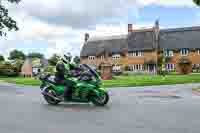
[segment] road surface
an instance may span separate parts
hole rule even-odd
[[[111,97],[109,104],[105,107],[96,107],[91,104],[61,104],[58,106],[50,106],[45,102],[40,94],[40,91],[38,87],[25,86],[17,86],[9,84],[0,83],[0,133],[70,133],[79,133],[77,132],[86,133],[129,133],[133,132],[138,133],[200,133],[200,112],[200,98],[192,93],[191,88],[200,84],[175,85],[171,86],[164,86],[121,88],[110,88],[109,90]]]

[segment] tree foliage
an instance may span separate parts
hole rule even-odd
[[[4,56],[2,55],[0,55],[0,62],[5,61]]]
[[[16,76],[20,73],[18,73],[16,67],[11,64],[10,62],[4,61],[4,62],[0,64],[0,75],[3,76]]]
[[[80,62],[80,57],[79,56],[75,56],[73,60],[74,63],[79,64]]]
[[[193,0],[194,3],[200,6],[200,0]]]
[[[2,4],[3,1],[1,0],[0,3],[1,1],[0,6],[0,36],[4,36],[2,35],[6,36],[6,30],[10,31],[12,30],[16,30],[14,31],[18,30],[17,24],[16,21],[11,18],[8,13],[8,9],[3,5],[2,6],[3,2]],[[12,3],[18,3],[21,1],[19,0],[4,0],[9,2]]]
[[[44,57],[44,55],[38,52],[32,52],[34,53],[29,53],[28,56],[30,58],[39,58],[40,59]]]
[[[24,60],[26,57],[24,53],[23,52],[16,49],[12,51],[9,53],[9,58],[7,59],[14,60],[19,59]]]
[[[53,66],[55,66],[59,60],[60,56],[59,56],[56,54],[53,55],[53,56],[48,59],[49,64]]]
[[[16,72],[19,72],[17,73],[21,72],[21,69],[24,63],[24,60],[18,59],[17,59],[12,63],[14,64],[12,64],[15,69],[16,67]]]

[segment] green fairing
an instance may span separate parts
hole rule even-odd
[[[86,81],[82,80],[80,80],[77,78],[73,77],[65,76],[66,79],[72,81],[73,84],[72,95],[71,99],[65,97],[65,102],[91,102],[95,103],[94,100],[95,98],[100,97],[104,95],[106,95],[107,96],[107,100],[103,105],[107,103],[109,96],[108,98],[108,94],[105,88],[102,88],[101,80],[100,76],[96,73],[96,75],[95,80]],[[63,94],[65,86],[64,85],[54,84],[56,83],[51,83],[47,81],[43,81],[43,84],[49,88],[55,91],[57,95]],[[96,103],[99,105],[101,105],[102,104]],[[67,64],[66,67],[68,67]]]

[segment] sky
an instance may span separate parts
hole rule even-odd
[[[17,21],[19,29],[17,32],[13,31],[8,33],[7,37],[0,37],[0,53],[7,57],[10,51],[14,49],[22,50],[24,53],[39,52],[44,54],[47,59],[55,53],[60,54],[63,52],[71,52],[74,56],[79,54],[84,42],[84,34],[89,33],[91,37],[98,37],[114,35],[127,34],[127,24],[132,23],[135,29],[148,27],[152,27],[157,19],[159,20],[161,28],[169,28],[193,26],[200,26],[200,9],[190,0],[118,0],[45,0],[23,0],[18,4],[11,4],[3,2],[9,10],[9,14]]]

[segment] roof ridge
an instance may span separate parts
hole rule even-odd
[[[118,39],[126,38],[127,36],[127,34],[122,34],[120,35],[114,35],[108,36],[104,36],[98,37],[100,36],[96,37],[98,36],[92,37],[87,41],[90,42],[103,40],[107,40]]]
[[[155,29],[153,28],[147,28],[143,29],[133,29],[132,33],[133,31],[133,33],[136,32],[144,32],[153,31]]]
[[[192,26],[188,27],[184,27],[172,28],[161,29],[161,31],[166,32],[176,32],[189,31],[200,30],[200,26]]]

